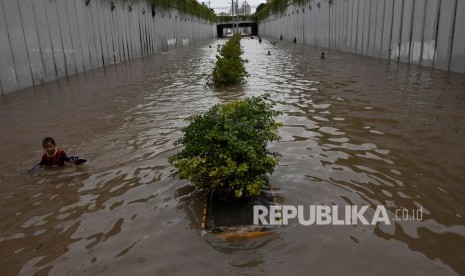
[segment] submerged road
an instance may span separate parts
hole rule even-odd
[[[48,272],[52,275],[126,275],[130,273],[137,275],[230,275],[377,274],[465,274],[465,268],[465,90],[464,75],[400,64],[326,50],[327,59],[319,60],[321,49],[280,41],[274,46],[265,38],[262,43],[246,38],[241,41],[249,75],[241,86],[224,89],[206,87],[206,79],[213,69],[217,44],[226,40],[216,40],[81,74],[36,88],[4,95],[0,101],[1,156],[0,241],[0,275],[30,275],[37,272]],[[284,115],[277,118],[285,124],[280,131],[282,141],[270,145],[270,149],[283,154],[271,180],[282,203],[287,205],[370,206],[367,217],[371,216],[378,205],[385,206],[392,220],[398,210],[409,210],[406,220],[393,220],[391,225],[301,225],[294,219],[274,235],[247,240],[225,240],[212,236],[201,237],[200,229],[203,196],[192,189],[189,182],[172,177],[173,168],[168,165],[167,158],[178,150],[172,144],[181,134],[179,129],[189,115],[206,110],[218,102],[268,93]],[[86,164],[27,174],[26,170],[39,160],[42,153],[41,142],[46,135],[54,137],[59,147],[71,155],[79,155],[89,160]],[[422,210],[422,217],[415,217],[417,210]]]

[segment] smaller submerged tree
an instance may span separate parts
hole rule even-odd
[[[241,57],[241,53],[240,41],[241,37],[240,34],[234,34],[223,47],[220,52],[220,56],[217,56],[217,61],[214,69],[212,74],[213,82],[215,86],[224,86],[233,85],[241,82],[246,73],[244,65],[244,61]]]
[[[271,174],[278,163],[278,153],[268,151],[266,147],[268,142],[279,140],[278,129],[282,124],[273,119],[283,112],[272,110],[273,104],[267,102],[267,96],[261,96],[215,105],[205,113],[191,116],[187,120],[191,124],[181,129],[184,134],[174,145],[184,145],[184,149],[175,155],[170,157],[169,161],[176,169],[181,178],[190,180],[196,187],[210,192],[214,191],[221,198],[225,201],[236,198],[246,198],[258,196],[262,188],[267,182],[267,174]]]

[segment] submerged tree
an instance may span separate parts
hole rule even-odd
[[[217,56],[217,61],[214,69],[212,74],[213,82],[215,86],[226,86],[236,84],[242,81],[246,73],[244,65],[244,61],[241,57],[242,51],[241,53],[240,42],[241,37],[240,34],[235,34],[228,41],[221,50],[220,55],[221,56]]]
[[[266,96],[249,98],[216,105],[206,112],[198,115],[191,116],[187,120],[190,124],[182,129],[184,135],[176,141],[174,145],[184,145],[184,149],[175,155],[169,158],[169,162],[174,165],[181,178],[189,179],[196,187],[210,192],[215,191],[222,199],[227,200],[233,198],[244,198],[258,196],[262,188],[267,182],[267,173],[271,174],[278,163],[278,153],[268,151],[266,147],[268,142],[279,140],[278,129],[282,124],[273,119],[283,112],[272,110],[273,104],[267,102]]]

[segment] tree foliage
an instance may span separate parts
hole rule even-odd
[[[246,73],[244,65],[244,61],[241,57],[242,51],[241,53],[240,42],[241,37],[240,34],[234,34],[223,47],[220,52],[220,56],[217,56],[217,61],[214,69],[212,75],[213,82],[215,86],[226,86],[236,84],[241,82]]]
[[[212,22],[216,22],[216,16],[214,12],[206,6],[199,3],[195,0],[146,0],[150,3],[157,7],[166,8],[174,8],[189,14],[191,14],[210,21]]]
[[[257,14],[261,10],[266,7],[266,4],[264,3],[262,3],[258,5],[256,9],[255,14]]]
[[[279,140],[278,129],[283,124],[275,121],[274,117],[283,113],[272,109],[273,105],[267,101],[267,96],[261,96],[215,105],[205,113],[191,116],[186,120],[191,124],[181,129],[184,135],[176,141],[174,145],[184,145],[184,149],[175,155],[170,157],[169,161],[176,169],[181,178],[190,180],[197,188],[218,193],[223,199],[244,198],[258,196],[267,179],[266,174],[271,174],[278,163],[278,153],[266,150],[267,142]]]
[[[258,7],[256,12],[257,20],[262,20],[266,18],[272,14],[283,13],[285,13],[284,12],[288,6],[297,4],[300,5],[310,2],[312,0],[271,0],[271,1],[265,4],[266,5],[259,10],[258,11]]]

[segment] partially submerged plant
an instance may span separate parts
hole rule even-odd
[[[244,61],[241,57],[242,51],[241,53],[240,41],[241,37],[240,34],[236,34],[227,41],[224,46],[221,50],[219,56],[217,56],[217,61],[214,69],[212,74],[213,82],[215,86],[223,86],[232,85],[241,82],[246,73],[244,65]]]
[[[190,116],[187,120],[191,124],[181,129],[184,134],[174,145],[185,145],[183,150],[169,158],[170,164],[174,165],[181,178],[190,180],[197,188],[209,191],[215,191],[225,200],[258,196],[262,188],[267,182],[267,173],[271,174],[278,163],[278,153],[268,151],[266,147],[268,142],[279,140],[278,129],[283,124],[274,120],[275,116],[282,114],[282,112],[273,110],[274,105],[266,101],[267,97],[261,96],[216,105],[202,114]]]

